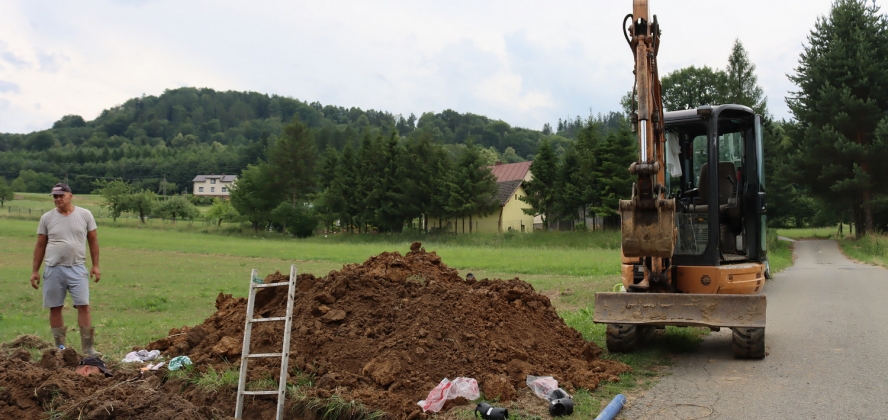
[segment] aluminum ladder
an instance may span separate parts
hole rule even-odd
[[[241,354],[235,418],[241,419],[244,407],[244,396],[249,395],[277,395],[277,409],[276,420],[283,420],[287,381],[291,330],[292,326],[292,315],[295,297],[296,286],[296,266],[291,264],[289,282],[284,282],[264,284],[257,274],[256,268],[251,271],[250,286],[245,322],[243,346]],[[247,361],[251,358],[271,358],[280,356],[281,362],[278,389],[272,390],[246,391]],[[259,322],[273,322],[276,321],[285,321],[282,349],[281,353],[250,353],[250,344],[252,325]],[[258,318],[253,319],[256,294],[260,288],[288,286],[288,294],[286,315],[282,317]]]

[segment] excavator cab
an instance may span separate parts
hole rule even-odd
[[[675,200],[676,245],[671,264],[678,267],[715,267],[767,262],[765,200],[762,151],[761,118],[747,107],[738,105],[720,105],[665,113],[666,161],[665,182],[668,196]],[[757,293],[763,283],[756,281],[747,283],[725,282],[720,285],[705,285],[694,279],[679,275],[674,277],[676,291],[686,293]]]
[[[644,277],[650,270],[650,257],[627,257],[625,251],[622,261],[622,281],[627,293],[596,293],[593,321],[608,324],[607,343],[610,351],[632,351],[639,339],[654,328],[661,328],[667,325],[680,326],[726,327],[734,329],[734,353],[736,357],[764,358],[765,296],[761,294],[767,271],[765,196],[761,118],[748,107],[737,105],[719,105],[664,113],[665,161],[662,177],[666,199],[674,201],[674,248],[672,256],[665,261],[667,275],[656,283],[648,283]]]

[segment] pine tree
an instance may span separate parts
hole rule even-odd
[[[360,208],[359,196],[359,192],[355,186],[357,185],[356,154],[350,144],[346,144],[342,152],[337,171],[337,174],[331,186],[332,193],[338,196],[337,200],[334,205],[340,220],[340,225],[345,227],[348,232],[352,232],[356,222],[355,220]]]
[[[726,99],[725,103],[739,104],[748,106],[763,116],[767,115],[766,103],[767,99],[763,94],[762,88],[758,86],[757,77],[755,74],[755,65],[749,61],[747,53],[739,39],[736,39],[728,60],[728,64],[726,72],[726,87],[725,89]]]
[[[398,143],[397,132],[392,132],[388,139],[384,141],[380,138],[378,145],[380,152],[378,164],[379,176],[375,178],[374,191],[377,198],[374,210],[374,219],[377,225],[385,231],[395,233],[401,232],[409,209],[406,203],[406,186],[404,180],[407,174],[403,166],[404,161],[402,148]]]
[[[315,168],[317,160],[315,145],[311,131],[306,125],[298,121],[294,121],[283,128],[281,135],[270,149],[268,159],[275,173],[274,179],[287,193],[288,201],[295,207],[299,199],[306,197],[311,192],[315,179]]]
[[[379,200],[379,192],[374,190],[380,173],[378,164],[380,160],[378,144],[382,139],[371,140],[370,133],[365,133],[358,151],[355,164],[356,170],[354,187],[356,191],[353,197],[356,211],[355,215],[359,229],[363,232],[374,222],[375,210]]]
[[[469,225],[469,233],[473,233],[473,215],[486,216],[497,208],[499,204],[495,201],[498,190],[496,180],[492,173],[482,160],[479,147],[469,141],[467,145],[465,152],[452,172],[450,193],[448,205],[448,211],[457,217],[468,217]]]
[[[573,182],[578,188],[579,197],[584,213],[589,210],[591,205],[596,202],[599,193],[596,178],[595,180],[596,164],[596,150],[604,140],[603,136],[603,132],[600,128],[600,124],[590,120],[582,130],[578,133],[577,142],[573,145],[577,153],[577,163],[578,169],[573,175]],[[587,215],[584,214],[584,221]]]
[[[619,200],[626,199],[631,196],[631,188],[633,179],[628,170],[629,166],[637,159],[637,146],[635,137],[627,126],[620,130],[609,134],[604,142],[595,149],[595,167],[593,171],[597,188],[597,197],[591,209],[598,215],[604,217],[617,215]]]
[[[317,196],[317,204],[319,212],[323,215],[325,226],[331,230],[342,206],[342,197],[341,193],[335,185],[340,166],[340,153],[334,148],[328,146],[322,155],[321,165],[318,171],[318,185],[320,192]]]
[[[545,227],[550,217],[555,214],[555,185],[557,181],[557,172],[558,162],[551,144],[548,140],[544,139],[538,149],[530,168],[532,179],[526,183],[525,190],[527,194],[519,199],[529,204],[532,209],[524,209],[525,214],[540,215]]]
[[[875,226],[873,204],[886,194],[886,184],[874,181],[886,178],[885,150],[876,143],[876,129],[888,108],[888,23],[875,4],[869,5],[863,0],[836,0],[828,17],[819,17],[808,38],[809,44],[801,55],[795,75],[789,77],[800,89],[786,101],[800,126],[793,136],[798,152],[791,160],[796,181],[809,187],[811,193],[827,206],[848,206],[859,232],[873,233]]]
[[[572,222],[582,215],[580,211],[584,206],[583,197],[583,187],[581,179],[581,170],[578,151],[575,142],[565,151],[561,165],[559,165],[556,181],[555,194],[555,203],[554,208],[557,219],[562,220],[567,220]]]
[[[446,168],[445,164],[449,162],[442,148],[433,142],[432,134],[425,131],[411,139],[407,146],[407,151],[405,157],[405,175],[402,179],[406,184],[405,206],[408,210],[407,215],[409,219],[420,217],[425,224],[421,230],[428,231],[428,220],[430,216],[444,217],[443,213],[436,211],[434,204],[437,193],[437,186],[446,173]]]

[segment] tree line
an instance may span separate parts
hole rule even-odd
[[[200,174],[237,174],[260,160],[264,152],[289,122],[296,118],[309,128],[317,151],[323,151],[330,147],[340,151],[347,145],[357,149],[365,137],[387,136],[393,132],[406,141],[424,132],[454,155],[459,153],[461,145],[469,141],[479,146],[485,161],[518,162],[531,159],[543,138],[556,145],[567,146],[573,139],[572,131],[566,129],[545,132],[518,127],[479,115],[448,110],[405,116],[382,111],[310,103],[287,97],[250,92],[216,91],[212,89],[182,88],[169,90],[158,96],[141,96],[105,110],[92,121],[77,115],[67,115],[56,121],[50,129],[27,134],[0,133],[0,177],[11,183],[21,178],[13,189],[26,192],[42,192],[46,178],[65,179],[79,193],[91,193],[96,180],[123,179],[137,187],[160,192],[165,178],[167,191],[183,191],[188,189],[194,176]]]
[[[248,222],[253,228],[283,231],[302,237],[311,235],[320,225],[328,231],[369,232],[444,231],[448,220],[458,233],[472,233],[472,217],[488,215],[498,209],[498,187],[485,156],[485,149],[471,139],[465,144],[450,147],[435,140],[435,131],[430,128],[417,129],[417,135],[404,138],[394,130],[386,136],[365,134],[358,148],[347,144],[340,150],[330,146],[319,154],[311,128],[297,118],[282,128],[281,136],[273,137],[257,162],[247,166],[230,190],[230,201],[215,200],[205,217],[216,222]],[[539,156],[531,166],[536,178],[526,185],[533,211],[551,220],[578,218],[581,213],[613,215],[616,201],[631,184],[626,168],[634,155],[634,140],[624,119],[617,131],[609,131],[603,118],[589,117],[575,140],[564,147],[546,139],[536,152]],[[161,217],[175,220],[201,217],[192,203],[196,197],[184,195],[162,200],[152,191],[118,179],[95,181],[94,191],[105,199],[103,204],[115,218],[127,212],[137,215],[144,222],[147,217]],[[468,232],[464,227],[460,220],[468,221]]]

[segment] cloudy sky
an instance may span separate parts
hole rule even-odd
[[[63,115],[78,114],[91,121],[103,110],[137,96],[162,94],[165,89],[187,86],[268,93],[341,106],[377,109],[407,115],[451,109],[502,119],[512,125],[537,129],[564,117],[619,110],[619,97],[631,88],[633,59],[620,31],[623,17],[631,11],[631,0],[603,0],[567,2],[513,1],[367,1],[93,0],[81,1],[1,0],[0,5],[0,132],[29,132],[48,128]],[[818,16],[828,15],[830,0],[749,0],[744,2],[715,0],[651,0],[651,12],[657,15],[663,31],[659,60],[661,74],[692,65],[724,68],[735,38],[745,46],[768,100],[769,110],[778,118],[791,118],[783,98],[796,87],[788,80]]]

